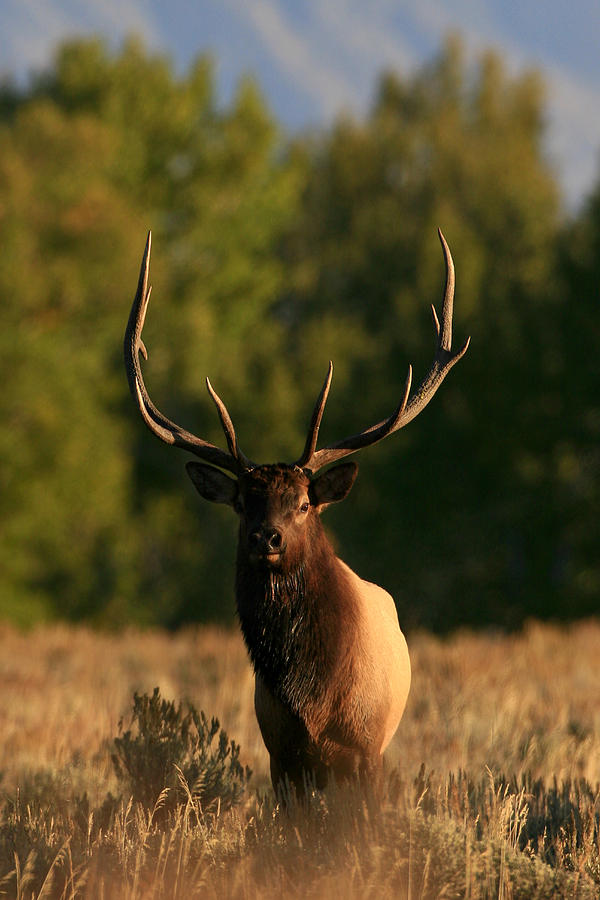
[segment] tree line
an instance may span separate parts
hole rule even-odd
[[[5,83],[0,93],[0,340],[2,489],[0,493],[0,615],[25,623],[58,617],[114,626],[232,619],[235,524],[228,509],[201,507],[183,469],[184,455],[157,442],[143,427],[128,392],[120,348],[148,227],[153,229],[152,302],[145,330],[147,384],[158,407],[190,430],[221,445],[223,436],[204,382],[206,374],[229,406],[243,451],[259,461],[294,460],[302,448],[312,406],[331,357],[336,371],[320,440],[333,441],[388,416],[399,400],[409,361],[418,382],[431,361],[434,344],[428,304],[441,302],[445,272],[435,229],[444,230],[456,263],[455,341],[472,336],[470,351],[417,422],[358,457],[362,473],[350,499],[325,514],[341,554],[361,575],[386,587],[395,596],[403,624],[445,630],[462,625],[518,626],[528,616],[566,619],[597,613],[600,593],[599,533],[600,441],[598,286],[600,282],[600,181],[576,216],[565,216],[556,175],[544,155],[544,84],[538,73],[509,74],[497,53],[485,53],[473,70],[456,38],[414,75],[382,74],[369,113],[361,120],[345,117],[311,135],[285,135],[252,79],[242,79],[229,105],[217,102],[211,60],[201,57],[181,76],[168,60],[131,39],[116,53],[95,39],[69,42],[59,49],[49,70],[20,87]]]

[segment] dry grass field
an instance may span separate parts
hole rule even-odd
[[[268,781],[268,762],[253,712],[253,679],[240,634],[208,627],[176,633],[126,631],[117,635],[58,625],[21,632],[5,625],[0,629],[1,719],[0,895],[11,897],[117,898],[330,897],[471,898],[600,897],[600,623],[591,621],[563,628],[532,623],[519,635],[459,633],[444,640],[420,633],[410,638],[413,684],[407,711],[389,751],[385,795],[376,801],[353,788],[335,789],[283,812],[275,802]],[[164,699],[185,700],[219,720],[222,727],[240,747],[240,761],[254,772],[240,801],[228,808],[227,802],[201,803],[201,784],[187,783],[180,771],[178,802],[154,785],[155,799],[149,806],[130,798],[112,760],[116,738],[130,727],[133,692],[151,695],[157,685]]]

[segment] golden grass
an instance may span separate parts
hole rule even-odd
[[[438,897],[597,896],[600,891],[597,826],[600,804],[594,788],[600,781],[600,623],[592,621],[562,628],[532,623],[517,635],[459,633],[443,640],[421,633],[409,639],[414,682],[405,716],[387,754],[388,768],[395,770],[378,813],[355,791],[333,791],[284,816],[275,806],[268,785],[268,761],[254,716],[252,674],[239,633],[208,627],[175,633],[127,631],[115,636],[57,624],[22,633],[6,625],[0,629],[0,669],[1,785],[6,796],[0,852],[0,891],[16,897],[254,897],[259,896]],[[134,691],[150,694],[156,685],[168,699],[188,698],[197,708],[218,717],[223,727],[241,746],[240,760],[254,770],[247,802],[229,813],[207,814],[194,808],[193,795],[165,829],[158,827],[151,812],[123,802],[118,816],[101,824],[99,811],[108,792],[119,793],[109,754],[121,718],[128,719]],[[561,839],[535,831],[536,845],[522,851],[532,809],[547,810],[538,778],[558,805],[561,781],[572,785],[563,796],[564,832]],[[590,786],[585,803],[572,787],[580,778]],[[501,776],[516,778],[509,791]],[[569,831],[569,815],[582,821]],[[86,793],[85,805],[73,798]]]

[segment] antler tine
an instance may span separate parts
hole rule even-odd
[[[446,267],[446,282],[442,307],[442,320],[440,324],[434,307],[432,306],[433,318],[437,336],[436,352],[432,365],[413,396],[409,399],[412,376],[412,370],[410,366],[403,398],[397,409],[389,418],[357,434],[316,451],[316,438],[312,453],[302,467],[314,473],[325,466],[345,456],[378,442],[408,424],[425,408],[450,370],[465,354],[471,341],[469,337],[458,352],[452,353],[451,349],[452,337],[452,323],[455,277],[453,261],[448,245],[441,231],[437,229],[444,255]]]
[[[301,468],[306,468],[315,453],[319,430],[330,388],[333,372],[333,362],[330,360],[327,374],[313,411],[305,445],[303,452],[300,458],[296,461],[295,465]]]
[[[212,386],[208,377],[206,377],[206,384],[208,391],[217,409],[223,430],[225,434],[230,454],[241,464],[241,468],[246,469],[252,468],[254,464],[243,454],[238,445],[237,439],[234,427],[226,406]]]
[[[354,435],[314,452],[311,457],[302,467],[314,473],[325,466],[361,449],[376,443],[382,440],[394,431],[401,427],[400,422],[405,412],[412,382],[412,366],[409,365],[403,396],[398,406],[389,418]]]
[[[435,318],[437,325],[439,348],[449,352],[451,350],[452,338],[452,326],[453,306],[455,283],[455,271],[453,261],[450,250],[442,231],[438,227],[438,236],[443,250],[446,268],[446,282],[442,307],[442,317],[441,330],[437,319],[437,315],[433,306]]]
[[[248,467],[249,462],[238,449],[234,428],[226,408],[218,396],[209,388],[211,395],[217,406],[229,447],[229,452],[224,451],[185,430],[163,415],[154,405],[150,398],[143,379],[139,357],[140,353],[147,361],[148,355],[141,336],[149,301],[151,290],[148,286],[148,280],[151,245],[151,232],[149,232],[142,261],[136,294],[132,306],[124,338],[124,359],[130,390],[146,425],[154,434],[166,443],[185,449],[212,464],[236,474]]]

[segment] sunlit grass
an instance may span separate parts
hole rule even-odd
[[[600,890],[599,832],[600,800],[600,624],[590,622],[564,629],[533,624],[518,636],[464,633],[442,640],[423,634],[410,638],[414,683],[405,716],[389,751],[384,797],[366,798],[354,789],[336,789],[282,812],[277,806],[268,781],[268,761],[254,716],[252,675],[239,633],[207,628],[170,635],[160,632],[97,634],[87,629],[52,626],[24,633],[5,626],[0,633],[2,817],[0,821],[0,890],[13,897],[330,897],[597,897]],[[254,771],[242,803],[228,810],[217,802],[204,810],[197,791],[178,773],[180,801],[174,805],[158,788],[152,805],[133,802],[123,789],[110,758],[121,719],[129,727],[134,692],[151,694],[156,685],[167,699],[186,699],[213,717],[241,747],[240,762]]]

